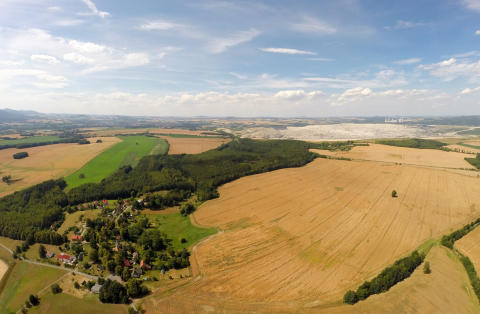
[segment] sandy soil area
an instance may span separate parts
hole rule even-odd
[[[11,175],[13,180],[21,180],[9,185],[0,181],[0,197],[42,182],[51,179],[55,179],[66,176],[74,172],[94,157],[103,151],[121,140],[113,137],[104,137],[88,139],[93,143],[89,145],[79,145],[75,143],[69,144],[59,144],[44,146],[21,149],[8,149],[0,150],[0,169],[1,175]],[[16,152],[27,151],[30,157],[17,160],[12,157]],[[103,143],[95,143],[97,139],[102,139]]]
[[[413,137],[420,138],[441,136],[434,127],[420,125],[416,126],[393,124],[364,124],[342,123],[343,124],[320,125],[311,125],[303,127],[288,127],[285,129],[278,129],[262,127],[249,128],[236,133],[243,137],[254,138],[287,139],[316,140],[344,140],[348,139],[352,140],[367,139],[396,138],[404,138]]]
[[[220,198],[205,203],[193,215],[199,224],[224,229],[223,233],[199,245],[193,254],[201,276],[179,292],[187,299],[195,298],[202,305],[210,306],[229,303],[308,303],[325,304],[341,299],[344,293],[376,275],[388,265],[411,252],[427,240],[438,237],[480,217],[480,195],[476,192],[480,187],[480,178],[463,176],[440,169],[360,161],[343,161],[318,159],[304,167],[281,170],[239,179],[220,188]],[[395,199],[390,196],[394,188],[399,194]]]
[[[230,141],[230,139],[214,138],[177,138],[165,136],[158,136],[167,140],[170,146],[168,154],[183,154],[181,153],[190,154],[195,154],[204,152],[208,150],[216,148],[222,144]]]
[[[370,160],[377,161],[399,163],[411,165],[417,165],[448,168],[457,168],[476,169],[463,159],[466,157],[470,158],[474,155],[468,154],[429,149],[421,149],[407,148],[375,144],[370,144],[370,146],[356,146],[349,151],[336,153],[335,157],[344,157],[354,159]]]

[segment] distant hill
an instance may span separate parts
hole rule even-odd
[[[45,115],[35,111],[27,110],[28,111],[20,110],[16,110],[5,108],[7,109],[0,109],[0,123],[17,122],[25,121],[29,119],[42,117]]]

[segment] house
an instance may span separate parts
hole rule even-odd
[[[58,255],[57,256],[57,260],[61,261],[65,263],[71,264],[75,262],[76,258],[75,256],[70,256],[66,254],[60,254]]]
[[[80,252],[78,256],[78,261],[83,261],[83,252]]]
[[[124,259],[123,262],[123,266],[126,267],[131,267],[131,263],[126,259]]]
[[[143,199],[139,199],[139,200],[136,201],[141,204],[143,201]]]
[[[126,199],[128,200],[125,200],[125,204],[128,205],[130,204],[130,200]]]
[[[99,263],[97,266],[97,268],[99,271],[103,271],[104,269],[103,264]]]
[[[134,278],[138,278],[143,275],[143,273],[142,269],[138,268],[134,268],[132,272],[132,273],[131,277]]]
[[[72,235],[71,240],[74,241],[83,241],[83,237],[80,235]]]
[[[119,236],[118,234],[116,237],[116,240],[120,240],[121,238],[120,234]]]
[[[133,259],[134,258],[138,257],[138,253],[136,252],[135,252],[131,255],[133,255]]]
[[[49,258],[51,258],[55,256],[54,252],[47,251],[46,253],[46,257]]]
[[[93,293],[100,294],[98,293],[102,292],[103,288],[102,285],[96,284],[91,288],[91,292]]]
[[[140,263],[140,268],[144,269],[145,270],[151,270],[152,267],[146,263],[145,263],[143,259]]]
[[[55,221],[51,226],[50,228],[53,229],[56,223]]]

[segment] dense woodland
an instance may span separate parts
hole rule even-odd
[[[434,140],[422,139],[411,138],[413,139],[391,140],[376,140],[376,143],[379,144],[394,146],[403,147],[413,148],[426,149],[441,149],[446,150],[446,148],[442,147],[448,144],[444,143]]]

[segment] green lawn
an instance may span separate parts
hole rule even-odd
[[[61,140],[59,136],[38,136],[36,137],[30,137],[22,139],[12,140],[0,140],[0,146],[5,145],[14,145],[28,143],[37,143],[55,141]]]
[[[173,213],[171,214],[147,215],[151,222],[156,224],[159,229],[167,234],[167,238],[172,239],[171,243],[175,248],[177,250],[190,247],[194,243],[201,239],[214,234],[218,231],[212,228],[202,228],[195,226],[191,223],[190,217],[183,217],[178,213]],[[180,240],[185,237],[187,243],[182,244]]]
[[[27,313],[34,314],[68,313],[71,314],[86,314],[84,313],[93,314],[107,313],[118,314],[126,314],[128,310],[129,305],[102,304],[98,299],[98,296],[89,293],[82,299],[63,293],[55,295],[50,292],[42,296],[39,305],[31,308]]]
[[[134,167],[138,164],[140,158],[150,154],[160,154],[168,152],[168,143],[164,140],[156,137],[134,136],[127,136],[125,137],[119,137],[122,141],[103,152],[91,160],[80,169],[74,173],[65,178],[69,189],[75,188],[85,183],[95,183],[100,181],[121,167],[130,164]],[[86,176],[81,180],[78,175],[82,173]]]

